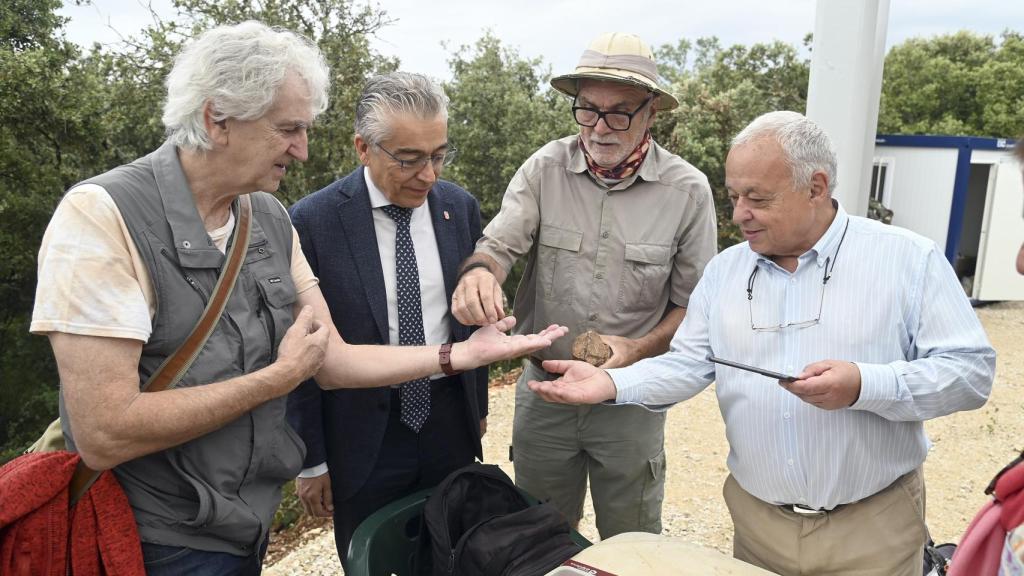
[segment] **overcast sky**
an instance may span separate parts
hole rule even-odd
[[[814,27],[815,0],[634,0],[614,2],[607,0],[388,0],[372,3],[382,9],[395,21],[378,32],[372,44],[379,53],[400,58],[402,69],[425,73],[444,80],[449,78],[447,59],[458,46],[474,43],[488,28],[504,43],[526,57],[542,57],[556,74],[571,71],[589,40],[605,31],[636,32],[652,47],[686,38],[717,35],[724,45],[763,42],[778,39],[797,46]],[[1024,0],[891,0],[887,39],[889,47],[910,37],[936,35],[963,29],[996,35],[1006,28],[1024,31]],[[66,6],[60,13],[71,18],[65,30],[69,39],[83,45],[118,42],[119,34],[130,37],[151,21],[146,0],[93,0],[93,6]],[[150,0],[154,10],[166,17],[175,15],[170,0]]]

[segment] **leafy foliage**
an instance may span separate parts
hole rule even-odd
[[[449,60],[453,80],[444,87],[450,99],[449,139],[460,151],[459,159],[446,174],[480,199],[484,220],[488,222],[497,212],[505,188],[520,165],[534,152],[550,140],[577,132],[577,128],[571,117],[567,98],[546,86],[550,74],[540,72],[541,59],[523,60],[515,51],[502,46],[498,39],[488,32],[473,47],[463,46]]]
[[[997,42],[992,36],[963,32],[926,39],[911,39],[892,49],[886,57],[878,129],[880,133],[937,134],[1003,137],[1014,137],[1024,132],[1024,38],[1019,32],[1005,31]]]
[[[54,12],[61,6],[61,0],[7,0],[0,8],[0,49],[18,51],[37,49],[44,46],[55,46],[59,39],[54,36],[54,31],[63,26],[65,20]]]
[[[0,94],[17,96],[0,98],[0,237],[0,340],[1,399],[0,404],[0,461],[6,461],[28,446],[56,414],[57,372],[46,339],[27,335],[36,281],[36,255],[47,223],[64,190],[76,183],[148,153],[159,145],[164,134],[159,115],[164,96],[164,77],[181,45],[199,32],[215,25],[255,19],[303,33],[318,43],[332,67],[331,107],[320,117],[320,126],[310,145],[311,161],[290,173],[278,196],[287,204],[335,179],[356,165],[351,143],[354,100],[366,76],[396,67],[398,62],[372,54],[367,37],[388,22],[383,11],[357,6],[349,0],[281,1],[247,1],[177,0],[178,17],[168,21],[157,20],[136,38],[128,38],[118,52],[108,52],[97,46],[84,56],[77,46],[63,39],[63,20],[53,12],[62,4],[57,0],[13,0],[0,4]]]
[[[45,339],[29,338],[27,330],[36,282],[35,257],[47,222],[64,188],[86,177],[95,167],[94,160],[101,155],[101,145],[94,136],[101,132],[102,84],[89,61],[81,59],[78,47],[64,40],[59,32],[64,21],[53,14],[60,2],[17,1],[0,5],[0,27],[5,35],[0,38],[0,93],[18,96],[0,98],[0,219],[4,224],[0,229],[0,298],[0,364],[3,399],[0,403],[0,460],[14,455],[16,446],[28,444],[56,414],[55,367]]]
[[[358,6],[350,0],[232,0],[221,2],[210,0],[175,0],[178,18],[171,21],[157,21],[144,31],[142,40],[128,40],[128,50],[111,58],[112,76],[123,80],[124,100],[134,106],[127,118],[149,122],[157,129],[157,139],[135,154],[137,156],[158,146],[161,129],[159,115],[152,112],[161,109],[164,94],[163,79],[181,45],[190,38],[213,26],[255,20],[300,33],[316,43],[331,67],[330,106],[317,120],[310,137],[308,162],[289,167],[289,175],[275,195],[287,205],[352,170],[357,161],[352,143],[352,127],[354,123],[354,103],[368,76],[394,70],[398,61],[380,56],[370,51],[369,36],[390,22],[385,13],[368,5]],[[145,105],[144,112],[137,105]]]
[[[718,216],[719,246],[723,248],[738,242],[741,237],[731,219],[731,210],[724,184],[724,165],[731,138],[750,121],[761,114],[774,110],[805,110],[810,62],[800,57],[793,46],[779,42],[722,48],[716,37],[699,38],[694,44],[683,38],[674,46],[666,45],[655,50],[660,72],[672,83],[673,91],[681,103],[678,109],[661,117],[654,128],[656,139],[664,146],[696,166],[707,175],[713,191]]]
[[[358,5],[350,0],[232,0],[225,2],[206,0],[176,0],[176,6],[191,18],[193,31],[208,28],[211,24],[233,23],[254,19],[300,33],[316,42],[331,69],[330,107],[319,117],[310,137],[308,161],[289,170],[288,178],[282,184],[276,195],[287,205],[324,186],[351,170],[357,162],[352,139],[352,128],[354,124],[354,104],[367,77],[396,69],[398,62],[375,54],[369,48],[369,35],[390,22],[385,13],[368,5]]]
[[[486,33],[473,47],[461,46],[448,61],[454,78],[444,87],[451,101],[449,107],[449,139],[460,151],[459,160],[446,172],[445,177],[458,183],[476,196],[480,203],[484,223],[488,222],[498,211],[506,186],[520,165],[534,152],[550,140],[577,132],[577,127],[571,116],[569,102],[565,96],[547,87],[549,72],[541,72],[541,59],[524,60],[513,50],[506,48],[491,33]],[[520,261],[511,270],[504,284],[505,294],[514,294],[523,272],[524,262]],[[514,360],[497,367],[500,372],[518,364]]]

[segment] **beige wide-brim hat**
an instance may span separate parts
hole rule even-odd
[[[579,79],[588,79],[615,82],[634,86],[655,92],[659,97],[657,110],[672,110],[678,106],[678,100],[659,85],[659,78],[652,51],[637,35],[616,32],[603,34],[596,38],[583,53],[573,73],[555,77],[549,82],[556,90],[573,97],[577,96]]]

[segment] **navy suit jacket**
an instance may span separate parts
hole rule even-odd
[[[343,339],[351,344],[388,344],[388,316],[384,280],[364,170],[361,166],[345,177],[295,203],[290,210],[291,218],[300,238],[302,249],[320,285],[335,324]],[[331,471],[334,501],[345,501],[364,484],[376,461],[388,420],[391,398],[390,388],[321,390],[312,379],[298,387],[288,398],[288,420],[305,442],[307,449],[304,467],[309,468],[326,461]],[[456,282],[457,266],[472,253],[481,232],[479,204],[468,192],[450,182],[438,181],[427,195],[449,304]],[[464,422],[451,422],[452,426],[463,426],[473,439],[477,457],[482,459],[478,422],[487,414],[487,366],[458,375],[464,393],[466,409]],[[451,318],[453,341],[464,341],[473,330]]]

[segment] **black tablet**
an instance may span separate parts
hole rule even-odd
[[[732,361],[726,360],[709,355],[708,360],[720,364],[748,371],[760,374],[773,379],[790,382],[798,380],[798,378],[780,373]]]

